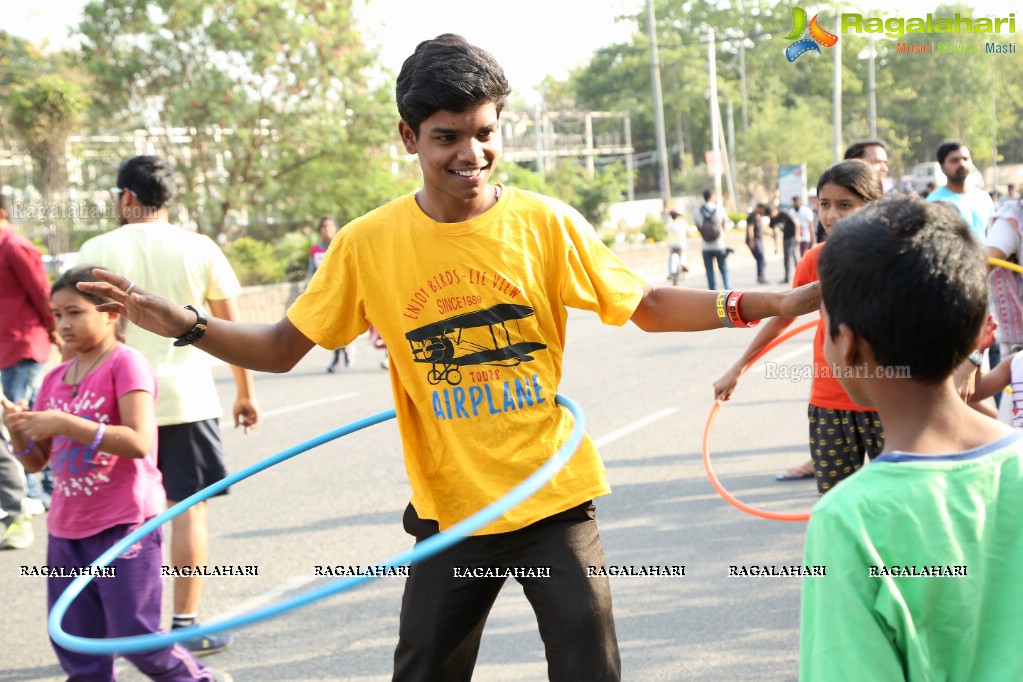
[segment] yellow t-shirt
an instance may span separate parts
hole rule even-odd
[[[597,312],[605,323],[621,325],[628,321],[642,297],[644,283],[598,240],[591,226],[575,210],[556,200],[513,188],[504,188],[498,203],[476,219],[460,223],[437,223],[420,210],[413,195],[404,196],[350,223],[333,240],[324,261],[304,293],[287,312],[290,320],[307,338],[328,349],[347,345],[372,323],[386,342],[390,353],[390,375],[414,506],[420,518],[436,520],[444,530],[506,494],[548,460],[571,432],[572,418],[554,399],[561,379],[568,306]],[[609,492],[604,466],[588,437],[568,465],[535,495],[477,533],[510,532]]]
[[[221,250],[209,237],[165,223],[137,223],[127,225],[89,240],[81,247],[78,263],[82,265],[97,265],[135,281],[139,287],[175,302],[196,304],[205,307],[205,301],[235,298],[241,293],[241,287],[229,263]],[[128,323],[125,332],[125,344],[139,350],[155,369],[158,381],[157,422],[160,426],[188,423],[221,417],[222,410],[212,374],[213,357],[191,346],[177,347],[169,340]]]

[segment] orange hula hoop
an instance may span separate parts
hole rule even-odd
[[[705,425],[702,441],[702,457],[705,470],[712,487],[723,499],[736,508],[751,515],[764,519],[782,521],[807,521],[810,517],[810,513],[783,513],[766,510],[744,503],[729,492],[718,479],[712,467],[709,445],[713,427],[723,402],[716,399],[711,409]],[[750,361],[740,372],[740,377],[755,363],[774,348],[796,335],[816,326],[818,322],[812,321],[787,331],[771,342]],[[1023,274],[1023,265],[988,256],[987,262],[996,267],[1002,267]]]
[[[779,521],[807,521],[810,517],[810,513],[783,513],[766,510],[744,503],[729,492],[723,485],[717,477],[712,466],[709,446],[712,429],[718,413],[722,405],[722,401],[716,400],[710,411],[704,430],[702,441],[702,456],[704,467],[711,485],[720,496],[731,505],[744,512],[760,518]],[[786,332],[772,341],[752,359],[741,371],[740,377],[763,356],[785,341],[802,332],[817,326],[819,321],[811,321]]]

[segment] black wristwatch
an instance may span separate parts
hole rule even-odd
[[[190,310],[196,314],[197,320],[195,326],[189,331],[175,340],[173,345],[180,347],[193,344],[202,338],[207,329],[207,318],[205,312],[196,306],[190,305],[185,305],[184,308]]]

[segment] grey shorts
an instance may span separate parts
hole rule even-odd
[[[196,422],[158,427],[158,467],[162,473],[167,499],[176,502],[181,501],[212,484],[224,479],[227,475],[220,438],[218,418]],[[228,494],[226,489],[217,495]]]

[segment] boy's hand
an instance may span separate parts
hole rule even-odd
[[[795,318],[807,313],[815,311],[820,308],[821,299],[819,282],[815,281],[783,293],[781,297],[779,316],[784,317]]]
[[[234,405],[233,412],[235,428],[242,427],[245,435],[249,434],[251,430],[259,425],[260,421],[259,407],[254,399],[244,398],[238,398]]]
[[[169,338],[177,338],[187,333],[195,326],[196,314],[161,297],[148,293],[123,276],[96,267],[92,272],[103,282],[80,282],[77,286],[81,291],[98,295],[112,299],[112,303],[107,303],[97,306],[98,311],[120,313],[134,324],[157,335]]]
[[[40,441],[64,433],[66,413],[56,410],[50,410],[38,412],[27,411],[23,410],[9,415],[5,412],[4,422],[8,424],[12,431],[36,441]]]

